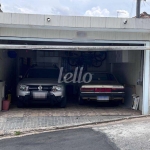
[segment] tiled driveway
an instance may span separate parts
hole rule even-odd
[[[15,107],[12,107],[9,111],[5,112],[0,112],[0,131],[2,132],[9,133],[15,131],[21,130],[22,131],[38,129],[53,127],[68,126],[85,124],[86,123],[90,123],[107,121],[113,119],[121,118],[129,116],[133,116],[140,115],[140,111],[136,111],[129,109],[121,107],[110,107],[93,105],[89,105],[81,106],[73,104],[70,104],[67,108],[63,109],[59,108],[39,108],[33,107],[35,108],[29,108],[19,109]]]

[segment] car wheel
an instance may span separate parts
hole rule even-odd
[[[83,101],[82,97],[79,96],[79,97],[78,101],[79,105],[83,105],[84,103],[84,99]]]
[[[66,98],[63,98],[60,103],[60,107],[63,108],[65,108],[67,103]]]
[[[22,101],[18,100],[17,101],[17,107],[20,108],[24,108],[24,105]]]

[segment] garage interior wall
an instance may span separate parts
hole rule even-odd
[[[14,58],[9,58],[7,52],[9,51],[7,50],[0,50],[0,80],[4,80],[8,89],[10,89],[14,87],[15,87],[16,83],[16,59]]]
[[[18,55],[18,58],[22,58],[20,57],[27,58],[32,58],[32,63],[35,62],[36,58],[36,53],[33,52],[35,51],[29,50],[19,50],[17,51]]]
[[[133,105],[132,104],[132,94],[138,94],[136,95],[140,96],[140,100],[139,109],[142,110],[143,91],[143,86],[141,85],[137,85],[137,82],[140,77],[141,65],[140,66],[141,55],[141,51],[133,51],[132,53],[134,54],[135,58],[133,62],[131,63],[115,63],[114,62],[112,71],[115,76],[116,76],[120,83],[125,84],[126,86],[126,96],[125,98],[127,103],[125,104],[129,106]],[[135,86],[135,90],[134,88],[133,86]]]
[[[18,51],[19,58],[31,58],[31,64],[37,64],[39,66],[52,66],[52,64],[56,64],[59,68],[64,66],[62,66],[63,57],[61,57],[63,52],[61,51],[46,51],[42,50],[42,51],[37,50],[39,51],[25,50],[22,50]],[[94,67],[90,67],[89,66],[88,71],[101,71],[106,72],[104,71],[109,71],[107,60],[104,60],[101,67],[99,68]]]

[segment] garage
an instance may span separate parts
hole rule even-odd
[[[146,27],[132,25],[139,20],[133,19],[129,19],[127,24],[123,24],[124,20],[111,18],[72,17],[37,15],[11,14],[1,14],[2,18],[1,23],[1,35],[0,40],[1,58],[1,80],[5,80],[7,87],[7,92],[12,92],[12,103],[15,104],[16,98],[15,90],[20,77],[24,75],[29,68],[35,65],[42,67],[56,66],[59,68],[63,67],[65,72],[66,73],[75,71],[75,67],[79,67],[84,66],[88,72],[108,72],[113,74],[121,84],[125,86],[125,91],[124,104],[117,106],[117,109],[121,111],[121,108],[125,108],[129,111],[132,107],[133,99],[132,95],[135,94],[140,98],[138,110],[142,111],[142,114],[148,114],[148,97],[149,65],[149,52],[148,47],[149,42],[147,42],[148,38],[149,38]],[[78,84],[68,84],[67,87],[68,108],[77,108],[81,109],[96,107],[100,104],[93,104],[89,103],[84,106],[79,106],[77,102],[78,96]],[[70,63],[73,59],[82,58],[91,58],[100,54],[106,55],[102,61],[99,61],[100,65],[96,67],[87,60],[79,64],[74,65]],[[5,19],[5,16],[10,17],[10,21]],[[102,108],[101,103],[98,108]],[[110,110],[114,106],[110,105]],[[103,108],[107,108],[107,106]]]
[[[137,85],[137,81],[141,79],[139,75],[140,71],[144,68],[142,68],[143,58],[143,51],[136,51],[130,50],[132,51],[101,51],[101,53],[105,53],[106,57],[102,62],[102,63],[99,67],[95,67],[91,64],[88,65],[86,71],[91,72],[110,72],[115,75],[115,76],[122,85],[125,85],[125,95],[124,104],[117,106],[117,108],[121,107],[122,108],[131,108],[133,102],[133,98],[132,95],[137,93],[139,94],[140,92],[140,97],[142,96],[141,89],[142,89],[142,85],[141,84]],[[16,83],[20,80],[18,77],[23,76],[24,76],[29,68],[35,65],[39,66],[40,67],[46,67],[58,66],[58,68],[63,67],[66,73],[69,72],[74,72],[75,68],[75,67],[79,67],[81,66],[74,66],[69,62],[72,57],[67,54],[71,52],[75,54],[78,56],[82,54],[86,56],[89,52],[81,51],[78,52],[57,50],[58,51],[48,50],[23,50],[23,48],[20,52],[20,50],[15,50],[16,54],[19,56],[17,60],[16,58],[11,58],[14,62],[14,68],[10,67],[14,70],[13,78],[17,77],[15,82],[10,84],[15,86],[12,87],[16,87]],[[79,92],[78,94],[79,87],[78,83],[72,84],[74,83],[71,83],[66,85],[66,90],[67,102],[67,106],[70,110],[71,107],[79,108],[78,100]],[[92,108],[98,107],[102,108],[103,107],[107,107],[114,108],[114,105],[107,103],[99,103],[101,104],[88,102],[84,106]],[[13,97],[13,103],[15,106],[16,102],[16,96],[14,93]],[[95,54],[93,53],[100,54],[96,51],[92,52],[90,51],[90,54]],[[135,63],[136,58],[140,60],[138,64]],[[9,52],[14,52],[11,50],[6,52],[8,56]],[[139,104],[139,109],[143,109],[141,108],[142,104]],[[13,89],[14,92],[15,93],[16,88]],[[81,110],[83,106],[79,106]],[[133,73],[134,74],[136,75],[132,77]],[[10,81],[11,80],[7,81],[9,83]]]

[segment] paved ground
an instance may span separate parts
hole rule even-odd
[[[100,134],[102,133],[106,134],[109,139],[114,143],[116,144],[119,149],[124,150],[150,150],[150,117],[146,118],[143,118],[131,120],[120,122],[122,123],[116,123],[108,124],[108,125],[106,124],[100,127],[94,127],[93,129],[96,131],[100,132]]]
[[[75,125],[79,125],[89,123],[93,123],[107,121],[113,119],[121,118],[129,116],[133,116],[140,115],[140,112],[129,109],[118,107],[95,105],[88,105],[82,106],[71,104],[66,108],[65,109],[55,108],[35,108],[37,107],[31,108],[19,109],[15,107],[12,107],[9,111],[5,112],[0,112],[0,134],[7,134],[12,133],[15,131],[26,131],[38,129],[57,127],[70,126]]]
[[[77,104],[72,104],[74,103],[70,104],[64,109],[56,108],[58,107],[46,108],[45,106],[38,108],[39,107],[35,107],[20,109],[13,106],[9,111],[5,112],[0,112],[0,117],[7,117],[5,118],[14,117],[33,117],[37,116],[40,117],[45,116],[49,117],[58,116],[65,116],[63,117],[72,116],[110,116],[127,116],[140,115],[141,113],[140,111],[136,111],[126,108],[118,106],[113,106],[106,103],[104,106],[104,104],[92,103],[86,104],[88,105],[81,106]]]
[[[84,150],[138,150],[150,150],[150,117],[145,117],[143,118],[139,118],[135,119],[109,123],[105,124],[89,126],[88,128],[84,128],[84,127],[77,129],[68,130],[64,130],[52,132],[43,133],[34,135],[30,135],[22,137],[7,139],[0,140],[0,149],[3,150],[21,150],[19,149],[26,150],[30,149],[37,150],[41,150],[41,149],[45,150],[49,149],[54,150],[79,150],[77,149]]]
[[[56,132],[46,133],[18,138],[4,140],[0,141],[0,149],[3,150],[49,150],[117,150],[117,147],[112,143],[110,141],[104,134],[97,132],[96,132],[91,129],[76,129],[72,130],[60,131]]]

